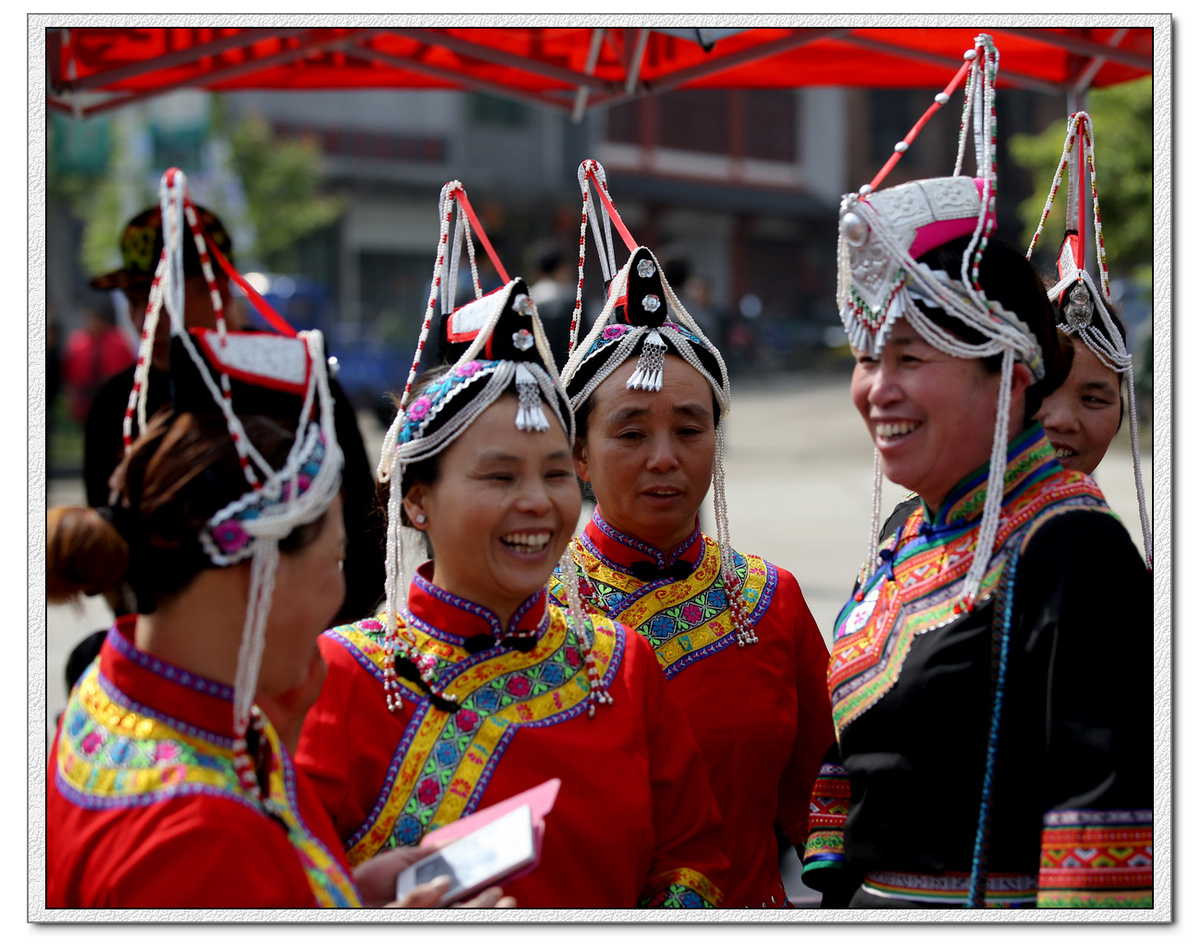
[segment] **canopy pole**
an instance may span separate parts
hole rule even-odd
[[[597,28],[592,31],[588,56],[585,67],[585,74],[590,75],[594,74],[605,32],[605,28]],[[584,83],[578,87],[571,115],[571,121],[578,124],[585,113],[590,90]]]
[[[648,41],[650,30],[642,27],[638,32],[634,53],[629,68],[625,86],[625,93],[630,96],[634,93],[640,74],[640,69]]]
[[[1102,55],[1096,55],[1081,73],[1079,78],[1071,87],[1068,94],[1068,115],[1081,111],[1086,111],[1086,95],[1095,77],[1108,59]],[[1128,28],[1117,29],[1106,45],[1113,48],[1118,47],[1128,33]]]

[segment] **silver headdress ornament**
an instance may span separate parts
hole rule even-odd
[[[209,519],[198,540],[213,566],[224,567],[251,559],[250,589],[235,678],[233,707],[235,766],[245,790],[264,805],[246,743],[264,645],[264,638],[279,557],[278,542],[298,527],[320,518],[336,496],[341,484],[342,453],[337,441],[322,336],[318,330],[296,332],[263,301],[218,249],[207,241],[182,172],[172,167],[159,182],[164,247],[151,286],[130,399],[124,419],[125,448],[130,452],[134,414],[145,432],[150,358],[161,309],[167,308],[173,349],[171,366],[175,411],[219,412],[223,416],[241,462],[248,490]],[[300,407],[293,444],[281,469],[273,470],[249,439],[235,410],[235,397],[243,413],[250,411],[256,397],[279,400],[266,394],[284,394]],[[210,246],[221,267],[281,334],[228,332],[209,254]],[[216,329],[188,329],[185,324],[183,249],[185,223],[195,244],[216,314]]]
[[[605,171],[599,162],[588,159],[581,163],[577,174],[583,198],[577,294],[570,335],[570,352],[560,378],[576,412],[613,372],[637,352],[638,360],[625,385],[629,389],[661,391],[665,356],[672,351],[694,368],[709,383],[721,413],[716,423],[713,498],[725,588],[740,647],[757,642],[734,570],[734,554],[730,539],[725,488],[723,421],[732,409],[728,370],[718,349],[710,341],[671,288],[655,255],[636,243],[620,217],[609,194]],[[590,219],[607,288],[606,302],[585,339],[576,343],[581,312],[587,225]],[[612,228],[616,227],[630,254],[624,266],[617,270]],[[575,580],[578,571],[573,563],[565,576]],[[592,186],[600,200],[599,211],[593,199]]]
[[[384,439],[377,475],[381,483],[389,483],[385,597],[385,690],[390,709],[400,709],[401,699],[393,661],[401,653],[415,664],[430,692],[451,702],[457,699],[436,689],[433,664],[399,633],[398,616],[406,611],[402,485],[406,466],[437,456],[504,393],[515,386],[519,402],[514,426],[520,431],[543,432],[551,428],[542,404],[548,404],[572,445],[574,440],[574,419],[567,396],[559,384],[553,356],[525,282],[519,278],[510,279],[477,220],[461,182],[451,181],[444,186],[439,197],[440,231],[429,298],[419,340],[398,411]],[[413,398],[412,390],[440,296],[444,320],[439,349],[452,365]],[[483,295],[474,258],[472,227],[504,283],[498,290]],[[476,299],[455,309],[455,290],[462,243],[466,242]],[[581,633],[588,631],[582,609],[571,613],[571,621]],[[593,688],[591,706],[612,701],[605,691]],[[447,262],[448,238],[457,207],[454,245]],[[589,665],[596,667],[589,652]]]
[[[979,265],[995,226],[996,161],[995,86],[999,55],[989,34],[979,34],[972,49],[964,52],[964,64],[870,183],[842,199],[838,243],[838,307],[852,347],[878,356],[896,320],[906,319],[927,343],[953,356],[965,359],[1002,355],[1001,376],[985,505],[972,564],[965,578],[958,610],[969,611],[974,604],[994,543],[1004,492],[1012,370],[1016,360],[1027,365],[1037,380],[1045,376],[1040,347],[1029,327],[1016,315],[985,296],[979,282]],[[934,113],[944,104],[965,76],[966,86],[956,165],[952,177],[916,181],[880,191],[876,188]],[[957,275],[933,270],[915,259],[937,246],[970,235]],[[875,450],[874,505],[867,558],[860,578],[863,582],[877,569],[881,469],[879,453]],[[922,312],[917,303],[942,310],[985,337],[982,343],[970,344],[940,328]],[[962,175],[967,139],[973,133],[977,177]]]
[[[1147,516],[1141,471],[1133,364],[1132,357],[1105,304],[1112,304],[1096,182],[1093,122],[1088,112],[1078,112],[1069,116],[1063,151],[1038,225],[1026,255],[1030,259],[1044,228],[1065,172],[1067,176],[1067,224],[1057,263],[1059,281],[1046,292],[1051,303],[1062,307],[1065,322],[1058,325],[1061,331],[1082,341],[1103,364],[1121,377],[1127,386],[1134,473],[1147,565],[1152,568],[1152,536]],[[1085,170],[1090,183],[1091,215],[1100,283],[1099,291],[1086,268],[1085,240],[1087,224]],[[1078,212],[1073,228],[1069,217],[1072,211]]]

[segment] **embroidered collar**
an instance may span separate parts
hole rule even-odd
[[[432,634],[449,643],[461,646],[469,639],[481,635],[490,636],[498,643],[508,638],[540,638],[545,634],[550,622],[545,589],[539,589],[518,607],[505,630],[496,614],[488,608],[444,590],[432,582],[433,562],[427,562],[416,571],[410,585],[405,620],[415,628],[428,634]]]
[[[100,674],[108,684],[127,697],[137,697],[138,703],[130,702],[133,708],[140,710],[144,704],[147,714],[162,720],[181,732],[201,736],[209,741],[223,745],[231,743],[233,736],[233,685],[216,682],[173,665],[135,646],[133,638],[136,615],[130,615],[117,620],[109,631],[99,656]],[[172,715],[187,718],[176,720]]]
[[[1040,422],[1036,422],[1009,443],[1005,476],[1004,507],[1031,485],[1061,470],[1053,449]],[[985,464],[970,474],[951,490],[937,514],[932,513],[924,505],[924,522],[932,530],[954,528],[980,520],[984,508],[989,467]]]
[[[657,569],[665,570],[680,559],[685,559],[694,566],[703,554],[703,535],[700,529],[698,515],[693,531],[684,542],[669,552],[664,552],[635,537],[622,533],[607,523],[597,506],[582,535],[582,540],[596,555],[616,569],[629,573],[629,567],[636,562],[652,561]]]

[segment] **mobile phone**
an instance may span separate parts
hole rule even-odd
[[[440,903],[442,907],[471,897],[490,885],[534,862],[536,858],[532,813],[529,805],[524,805],[481,827],[401,871],[397,879],[397,899],[401,898],[417,885],[426,883],[441,875],[448,875],[453,882]]]

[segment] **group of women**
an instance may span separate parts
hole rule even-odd
[[[586,230],[590,220],[608,285],[605,306],[559,372],[522,279],[481,293],[471,232],[492,253],[459,182],[442,189],[437,262],[420,342],[377,471],[388,516],[386,585],[381,613],[322,633],[343,598],[337,449],[320,339],[185,328],[174,253],[186,238],[205,243],[179,172],[163,176],[164,254],[150,299],[146,341],[164,305],[172,324],[172,402],[129,444],[112,509],[51,512],[47,585],[53,597],[99,588],[120,573],[138,594],[139,614],[118,620],[64,713],[48,767],[47,903],[52,907],[381,905],[395,902],[395,874],[427,852],[425,834],[554,778],[561,781],[534,870],[472,900],[472,904],[532,907],[787,907],[778,861],[782,839],[804,855],[805,876],[830,906],[1139,905],[1150,903],[1151,668],[1149,575],[1096,485],[1048,442],[1053,393],[1066,378],[1071,357],[1045,289],[1023,257],[991,240],[995,178],[958,175],[848,196],[841,211],[839,294],[856,361],[851,395],[873,438],[881,472],[916,494],[871,535],[871,553],[836,628],[831,656],[790,572],[732,547],[722,456],[731,389],[724,361],[618,216],[599,163],[582,163],[581,294]],[[408,906],[438,904],[448,883],[439,880],[397,899]],[[459,264],[471,267],[477,299],[454,306]],[[698,511],[711,489],[717,538],[701,532]],[[579,535],[582,481],[597,504]],[[418,376],[425,349],[433,347],[440,362]],[[987,96],[992,79],[983,70],[971,95]],[[613,226],[630,254],[618,268]],[[411,568],[417,539],[431,558]]]

